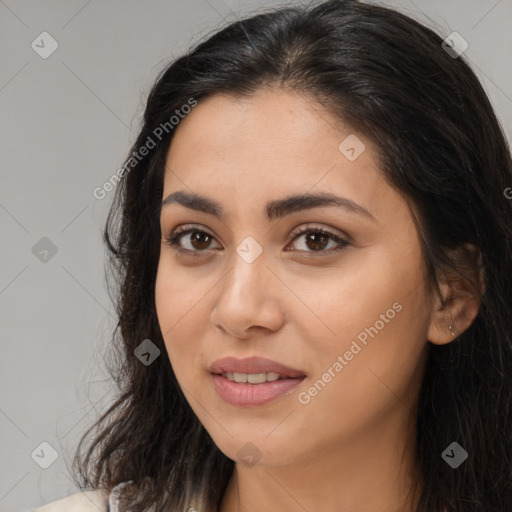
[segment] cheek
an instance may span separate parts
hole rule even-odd
[[[407,402],[421,381],[421,364],[424,360],[429,313],[428,298],[419,250],[411,244],[407,252],[402,249],[403,261],[398,265],[391,252],[368,252],[368,262],[358,260],[358,266],[351,267],[335,281],[326,282],[325,293],[316,293],[314,304],[315,311],[322,311],[322,321],[329,326],[331,333],[321,337],[314,335],[313,328],[303,336],[305,340],[316,341],[307,347],[309,361],[314,361],[314,371],[303,389],[303,403],[310,399],[306,406],[311,414],[309,421],[326,410],[349,411],[351,419],[337,415],[333,419],[336,425],[368,422],[372,416],[389,409],[397,402],[397,397]]]
[[[188,375],[192,375],[189,370],[197,371],[197,360],[200,355],[199,347],[202,336],[199,330],[205,329],[203,325],[197,321],[198,315],[206,315],[204,298],[209,287],[200,285],[201,281],[191,284],[184,274],[175,269],[171,272],[168,265],[160,263],[155,284],[155,302],[158,321],[169,357],[171,363],[178,379],[185,369]]]
[[[405,248],[392,248],[384,246],[353,251],[343,256],[342,263],[335,268],[328,268],[320,272],[297,276],[293,280],[293,290],[302,303],[293,308],[295,316],[292,322],[304,330],[302,338],[316,353],[338,351],[349,347],[353,338],[376,324],[379,334],[392,331],[402,331],[407,323],[403,321],[412,310],[415,315],[425,302],[423,275],[421,268],[421,256],[416,246],[411,243]],[[404,261],[397,262],[399,254]],[[364,342],[364,333],[360,339]]]

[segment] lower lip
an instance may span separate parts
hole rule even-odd
[[[281,379],[271,382],[265,382],[260,384],[240,383],[232,381],[221,375],[212,374],[213,383],[217,392],[224,401],[232,405],[242,407],[247,407],[263,405],[273,401],[280,397],[288,394],[294,390],[306,377]]]

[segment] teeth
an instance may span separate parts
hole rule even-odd
[[[271,372],[252,374],[232,372],[226,372],[223,374],[228,380],[240,383],[245,383],[258,384],[266,382],[270,382],[275,381],[279,379],[279,374],[275,372]]]
[[[266,373],[261,373],[257,374],[247,374],[247,381],[252,384],[257,384],[261,383],[266,382]]]

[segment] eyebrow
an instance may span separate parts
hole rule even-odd
[[[281,218],[292,213],[315,208],[329,206],[334,206],[339,207],[351,212],[376,220],[374,216],[365,208],[351,200],[325,192],[292,195],[278,200],[268,201],[265,207],[266,214],[269,220]],[[162,208],[171,204],[176,203],[181,205],[186,208],[202,212],[211,215],[220,219],[224,219],[226,215],[221,205],[215,201],[206,197],[193,193],[182,191],[177,191],[168,195],[162,202],[161,206]]]

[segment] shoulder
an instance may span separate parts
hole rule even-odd
[[[107,512],[109,499],[104,490],[95,490],[91,491],[85,491],[77,493],[71,495],[44,505],[32,511],[33,512]]]

